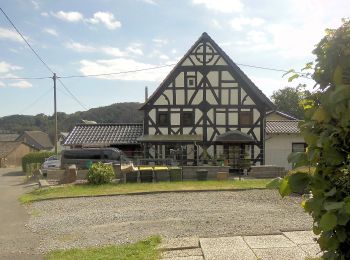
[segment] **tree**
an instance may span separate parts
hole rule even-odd
[[[350,81],[349,77],[350,67],[350,21],[344,20],[342,26],[335,30],[327,30],[326,35],[318,44],[313,52],[317,56],[315,64],[307,63],[307,69],[313,66],[312,77],[316,82],[317,91],[304,101],[305,122],[300,123],[301,132],[308,145],[306,153],[297,153],[290,155],[290,160],[295,166],[314,165],[316,169],[314,173],[297,172],[284,178],[280,187],[281,196],[285,196],[294,191],[300,191],[307,187],[311,192],[311,198],[305,200],[302,204],[304,208],[314,219],[313,229],[315,234],[320,234],[318,242],[324,254],[322,259],[350,259],[350,112]]]
[[[299,119],[303,119],[304,115],[304,111],[303,109],[302,102],[306,97],[310,95],[309,91],[305,89],[306,87],[307,86],[301,84],[295,88],[291,87],[286,87],[273,92],[273,94],[271,98],[274,103],[279,111],[284,112],[295,117]]]

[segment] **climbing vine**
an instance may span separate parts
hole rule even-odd
[[[280,186],[280,192],[283,197],[293,192],[310,191],[310,197],[303,201],[302,206],[314,218],[313,229],[315,234],[320,235],[318,242],[323,252],[323,259],[350,259],[350,20],[343,20],[342,26],[337,29],[328,29],[325,35],[317,45],[313,52],[316,56],[315,62],[307,64],[305,69],[313,71],[309,74],[316,82],[315,91],[303,103],[305,120],[300,125],[301,132],[308,146],[306,153],[293,153],[289,158],[295,167],[302,166],[314,166],[316,171],[307,173],[298,171],[284,178]],[[299,77],[294,75],[290,78]]]

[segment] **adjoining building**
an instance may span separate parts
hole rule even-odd
[[[49,151],[53,149],[54,146],[50,139],[48,134],[44,132],[40,131],[24,131],[24,133],[17,138],[16,141],[24,142],[25,143],[37,150],[42,151],[40,150],[45,150]]]
[[[266,129],[265,152],[265,163],[269,165],[274,165],[281,166],[287,169],[293,168],[287,159],[292,152],[300,152],[305,151],[306,147],[305,141],[300,132],[299,126],[300,120],[293,117],[284,113],[278,111],[274,111],[269,113],[266,119]]]
[[[76,125],[66,138],[64,142],[64,146],[68,146],[71,148],[81,148],[104,147],[115,147],[123,151],[127,156],[133,156],[137,154],[140,150],[140,145],[136,140],[143,135],[143,124],[108,124],[110,123],[102,124],[80,124]]]
[[[13,167],[20,166],[23,156],[31,152],[38,151],[37,149],[29,145],[22,142],[12,141],[0,141],[0,168],[9,167]]]

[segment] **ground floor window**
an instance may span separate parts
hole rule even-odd
[[[292,150],[293,154],[295,152],[304,152],[306,151],[306,147],[307,147],[306,143],[292,143]]]

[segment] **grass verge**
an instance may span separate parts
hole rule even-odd
[[[117,245],[100,247],[81,249],[57,250],[51,252],[45,256],[45,259],[50,260],[62,259],[67,260],[79,259],[88,260],[102,259],[106,260],[111,259],[127,260],[131,259],[136,260],[146,259],[153,260],[159,259],[159,251],[155,248],[160,242],[160,236],[155,236],[138,242],[133,244],[123,245]]]
[[[266,184],[272,180],[270,179],[246,179],[244,180],[212,181],[194,181],[172,182],[146,183],[115,184],[93,185],[86,184],[84,185],[68,185],[48,188],[46,189],[36,189],[28,193],[24,194],[20,197],[20,201],[23,203],[55,198],[74,197],[86,196],[109,195],[149,192],[172,191],[210,190],[220,190],[243,189],[266,188]]]

